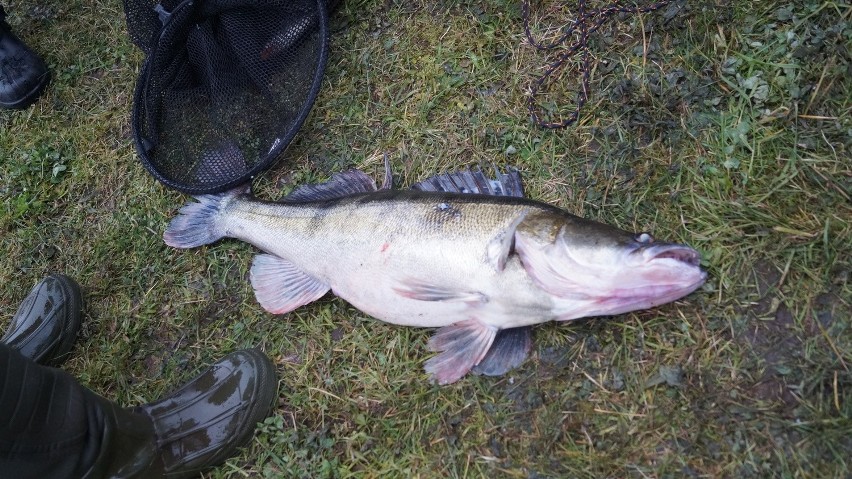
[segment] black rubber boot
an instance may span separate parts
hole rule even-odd
[[[49,72],[43,60],[24,44],[11,30],[10,26],[5,20],[5,13],[0,5],[0,108],[13,109],[24,109],[33,103],[41,94],[48,83],[50,78]]]
[[[19,351],[22,355],[40,364],[57,364],[67,356],[73,346],[80,328],[82,303],[80,287],[73,279],[61,274],[52,274],[38,283],[24,300],[13,318],[7,331],[0,341]]]
[[[135,408],[123,408],[85,388],[68,374],[57,369],[37,365],[0,343],[0,371],[7,371],[6,379],[0,382],[0,407],[7,414],[0,414],[0,477],[51,479],[56,478],[178,478],[198,476],[200,471],[221,463],[250,441],[257,423],[268,416],[278,393],[273,364],[262,352],[252,349],[230,354],[164,399]]]
[[[132,409],[124,409],[99,397],[102,410],[112,418],[107,424],[105,446],[85,477],[142,478],[156,477],[177,478],[198,476],[200,471],[221,463],[250,441],[256,425],[270,414],[277,391],[277,383],[273,364],[260,350],[250,349],[232,353],[164,399]]]

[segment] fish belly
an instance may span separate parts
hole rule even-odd
[[[511,256],[501,271],[488,262],[486,242],[499,232],[501,224],[511,222],[511,216],[486,225],[477,219],[474,225],[464,223],[465,215],[472,216],[474,211],[461,209],[460,218],[437,226],[419,210],[408,205],[388,205],[376,204],[358,208],[344,206],[334,210],[327,210],[313,216],[302,214],[303,220],[294,220],[292,212],[281,212],[282,221],[256,221],[261,217],[275,216],[272,210],[259,217],[256,212],[233,224],[234,231],[241,231],[238,237],[291,262],[308,274],[329,285],[334,293],[362,311],[380,320],[399,325],[423,327],[441,327],[474,318],[500,329],[544,322],[554,318],[552,297],[533,283],[515,255]],[[439,291],[446,297],[426,299],[411,296],[410,290],[425,287]]]
[[[441,327],[474,318],[500,329],[540,323],[554,319],[552,298],[534,284],[516,258],[506,264],[502,271],[498,271],[492,266],[463,253],[464,248],[456,244],[436,244],[426,241],[416,251],[405,248],[394,252],[394,243],[381,241],[365,246],[360,255],[341,256],[327,276],[333,292],[362,311],[380,320],[399,325],[423,327]],[[445,299],[420,299],[406,294],[413,287],[425,287],[446,293]]]

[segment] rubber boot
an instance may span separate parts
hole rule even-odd
[[[50,74],[43,60],[37,55],[12,32],[10,26],[5,20],[5,12],[0,5],[0,108],[13,109],[24,109],[37,100],[50,80]]]
[[[63,371],[37,365],[4,345],[0,345],[0,371],[6,370],[6,381],[0,385],[0,407],[4,411],[15,411],[7,416],[0,415],[0,470],[9,477],[46,479],[67,477],[100,478],[179,478],[196,476],[203,470],[221,463],[250,441],[257,423],[269,416],[277,391],[274,366],[262,352],[252,349],[240,351],[228,355],[166,398],[134,408],[123,408],[85,388]]]
[[[18,351],[24,356],[40,364],[59,364],[71,350],[76,339],[81,323],[82,298],[79,285],[72,279],[62,274],[53,274],[43,279],[35,286],[24,300],[13,317],[7,332],[0,341]]]
[[[260,350],[250,349],[232,353],[164,399],[132,409],[123,409],[101,397],[99,404],[108,418],[103,449],[92,468],[85,477],[142,478],[156,477],[177,478],[198,476],[199,472],[223,462],[250,441],[257,423],[268,417],[277,394],[277,384],[273,364]]]

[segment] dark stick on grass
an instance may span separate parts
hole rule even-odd
[[[580,112],[587,101],[591,68],[588,40],[590,35],[595,33],[616,13],[632,14],[652,12],[668,5],[670,0],[656,2],[644,7],[627,7],[615,3],[603,8],[587,10],[586,0],[579,0],[577,4],[578,13],[576,19],[567,23],[561,36],[554,41],[546,44],[535,39],[530,31],[530,9],[529,0],[524,0],[522,10],[525,34],[531,45],[540,51],[548,51],[567,45],[567,49],[546,67],[544,72],[532,85],[527,104],[532,121],[540,127],[548,129],[558,129],[567,127],[577,121]],[[549,120],[539,113],[543,110],[538,104],[536,98],[540,91],[544,90],[551,81],[551,75],[564,68],[566,64],[579,51],[582,56],[582,65],[580,69],[582,77],[581,90],[577,93],[575,109],[563,120]],[[578,36],[572,40],[576,30]]]

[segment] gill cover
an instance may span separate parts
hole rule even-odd
[[[524,268],[537,285],[549,293],[560,298],[585,299],[590,297],[589,291],[606,276],[607,271],[593,271],[577,262],[571,255],[564,239],[565,235],[564,225],[560,225],[551,217],[541,217],[541,215],[530,215],[521,222],[515,232],[515,250],[519,257]]]

